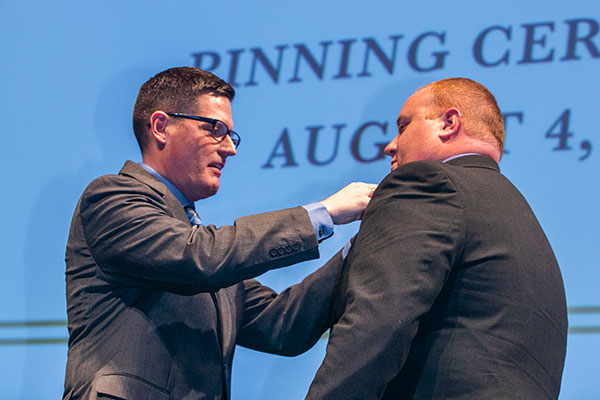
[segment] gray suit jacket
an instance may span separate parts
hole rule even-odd
[[[128,161],[119,174],[100,177],[91,183],[83,194],[74,213],[66,251],[66,282],[69,342],[64,398],[183,399],[229,399],[231,364],[236,343],[257,350],[287,355],[299,354],[313,345],[327,327],[332,288],[341,263],[339,255],[303,281],[278,295],[252,278],[269,270],[318,257],[317,240],[306,211],[301,207],[240,218],[231,226],[219,227],[209,226],[191,227],[181,204],[165,186],[136,164]]]
[[[309,391],[308,399],[512,399],[556,399],[559,392],[566,348],[567,318],[563,282],[554,254],[536,218],[524,198],[500,172],[497,164],[489,158],[481,156],[464,156],[445,163],[426,161],[405,164],[392,172],[381,182],[368,207],[359,232],[343,267],[340,289],[334,301],[334,319],[339,319],[332,328],[326,356]]]

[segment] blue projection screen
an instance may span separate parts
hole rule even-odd
[[[389,172],[389,159],[383,157],[382,147],[395,136],[395,120],[404,100],[418,87],[444,77],[465,76],[483,83],[494,93],[505,116],[507,139],[501,170],[525,194],[546,232],[561,266],[568,300],[570,329],[561,399],[600,399],[600,294],[599,245],[593,245],[600,236],[599,171],[600,130],[594,123],[600,107],[600,8],[597,1],[411,2],[386,1],[374,2],[314,1],[292,2],[147,2],[137,1],[35,2],[7,0],[0,4],[3,147],[4,192],[2,208],[3,278],[0,283],[0,399],[57,399],[62,395],[67,339],[64,282],[64,252],[72,211],[84,187],[98,175],[118,172],[125,159],[141,160],[131,127],[131,115],[138,87],[155,73],[173,66],[195,66],[208,69],[234,84],[238,93],[233,105],[235,128],[243,140],[237,156],[227,161],[218,195],[196,203],[204,222],[225,225],[244,215],[319,201],[353,180],[377,182]],[[310,351],[296,358],[273,356],[238,348],[233,369],[233,399],[302,399],[325,353],[325,338]],[[280,291],[317,268],[358,230],[358,222],[341,228],[321,246],[321,260],[270,272],[258,279]]]

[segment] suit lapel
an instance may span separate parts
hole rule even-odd
[[[233,303],[235,296],[228,295],[228,291],[232,291],[238,285],[234,285],[233,287],[221,289],[218,291],[210,294],[216,310],[217,316],[217,338],[219,339],[221,348],[221,356],[224,363],[221,364],[221,369],[223,376],[223,390],[224,392],[223,399],[230,399],[231,365],[235,343],[234,338],[233,313],[237,311]]]
[[[189,223],[189,220],[180,202],[165,185],[136,163],[127,160],[120,172],[120,174],[129,176],[147,185],[162,196],[173,216],[182,221]]]
[[[221,325],[221,337],[223,355],[226,359],[230,350],[235,343],[233,341],[233,322],[232,315],[236,313],[235,307],[232,303],[233,297],[227,294],[228,289],[221,289],[215,293],[216,302],[218,307],[217,308]]]

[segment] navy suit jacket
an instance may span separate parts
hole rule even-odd
[[[445,163],[426,161],[404,164],[387,176],[375,192],[365,214],[361,228],[344,263],[340,287],[334,301],[335,324],[332,329],[325,358],[310,388],[307,399],[512,399],[557,399],[559,392],[566,348],[567,316],[563,282],[553,251],[526,200],[502,174],[494,160],[481,156],[464,156]]]
[[[66,251],[66,284],[69,340],[64,399],[118,398],[123,399],[229,399],[231,366],[235,344],[282,355],[296,355],[311,347],[327,328],[332,289],[342,261],[340,254],[299,284],[278,294],[251,278],[269,270],[318,257],[317,239],[307,213],[302,207],[240,218],[231,226],[220,227],[206,226],[192,227],[179,201],[164,185],[135,163],[128,161],[119,174],[100,177],[89,185],[83,194],[74,213]]]

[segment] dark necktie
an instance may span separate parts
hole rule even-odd
[[[185,206],[184,209],[192,225],[202,225],[202,221],[197,213],[193,204],[192,204]]]

